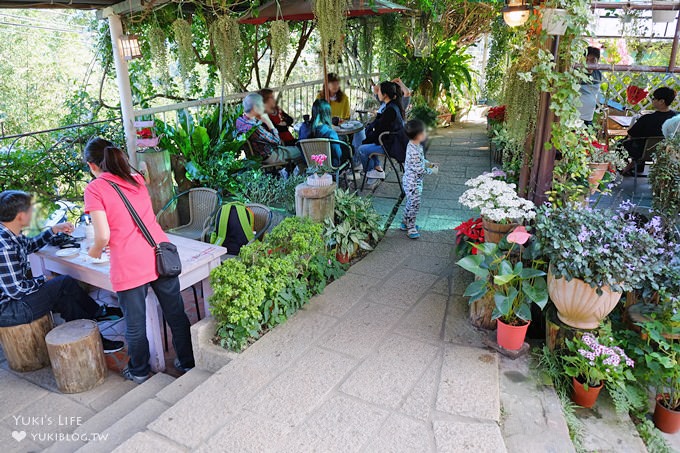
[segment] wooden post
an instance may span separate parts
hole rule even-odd
[[[46,338],[47,348],[58,388],[64,393],[76,393],[88,391],[104,381],[106,374],[106,367],[100,333],[96,322],[82,319],[68,322],[59,326],[51,331]]]
[[[144,153],[138,152],[137,157],[138,161],[146,166],[146,173],[147,185],[151,198],[154,213],[158,213],[174,196],[174,185],[172,179],[172,170],[170,160],[170,156],[168,151],[152,151],[147,149]]]
[[[48,366],[50,362],[45,341],[45,337],[53,327],[52,318],[50,314],[46,315],[28,324],[0,328],[0,342],[2,345],[4,354],[8,362],[10,368],[15,371],[22,372],[34,371]]]
[[[494,296],[493,292],[489,291],[484,297],[470,304],[469,317],[470,322],[473,326],[490,330],[495,330],[497,326],[497,321],[491,318],[495,307]]]

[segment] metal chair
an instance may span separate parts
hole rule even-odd
[[[637,188],[638,168],[638,164],[640,163],[644,164],[649,163],[654,164],[653,155],[656,150],[659,143],[666,138],[662,136],[656,136],[654,137],[646,137],[642,156],[638,159],[634,160],[633,172],[634,178],[634,192]]]
[[[353,159],[353,154],[352,147],[347,143],[343,141],[325,138],[315,138],[311,139],[303,139],[298,142],[300,146],[308,167],[314,164],[310,156],[321,154],[327,157],[324,167],[328,168],[335,173],[335,180],[339,182],[340,174],[349,167]],[[336,144],[340,146],[342,150],[342,155],[339,167],[334,167],[332,163],[332,144]],[[347,177],[347,172],[344,172],[345,187],[349,187],[349,183]],[[352,170],[352,175],[354,182],[354,187],[357,187],[356,175]]]
[[[176,207],[183,197],[187,196],[189,207],[189,222],[183,225],[166,230],[170,233],[196,240],[201,240],[205,223],[221,204],[221,198],[215,190],[207,188],[194,188],[177,195],[165,205],[157,215],[157,221],[161,226],[167,225],[170,220],[168,216],[176,211]]]
[[[388,161],[395,173],[400,190],[402,195],[405,195],[399,171],[400,168],[403,174],[404,169],[402,161],[395,164],[395,159],[390,156],[386,147],[385,140],[388,135],[397,135],[397,132],[384,132],[379,135],[378,140],[383,150],[383,153],[373,153],[369,155],[369,160],[374,157],[379,158],[383,157],[383,169],[385,169]],[[364,173],[362,181],[361,190],[363,192],[367,178],[367,173],[364,168]]]

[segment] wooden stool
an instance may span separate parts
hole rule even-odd
[[[100,333],[96,322],[82,319],[68,322],[53,329],[45,338],[50,360],[58,387],[63,393],[77,393],[89,390],[103,382],[106,375],[106,367]]]
[[[47,334],[53,327],[52,315],[48,313],[42,317],[28,324],[24,324],[8,327],[4,327],[0,328],[0,343],[2,347],[10,368],[15,371],[22,372],[34,371],[45,367],[50,364],[45,338]]]

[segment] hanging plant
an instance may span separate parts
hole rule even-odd
[[[162,85],[168,84],[168,65],[166,39],[165,33],[158,25],[154,25],[149,29],[148,36],[148,41],[150,49],[150,56],[152,61],[152,65],[157,78],[160,80]]]
[[[237,20],[229,16],[225,15],[220,17],[211,24],[209,29],[216,56],[217,65],[222,75],[223,79],[230,79],[235,77],[240,66],[238,56],[242,46],[241,36]]]
[[[275,65],[277,65],[285,61],[287,56],[290,39],[290,31],[288,22],[281,20],[276,20],[271,23],[270,31],[271,41],[271,56]]]
[[[321,40],[322,49],[327,52],[329,62],[337,61],[342,51],[345,28],[349,3],[348,0],[315,0],[313,10]]]
[[[195,66],[195,55],[193,47],[193,41],[191,25],[184,19],[177,19],[172,25],[175,40],[177,44],[178,61],[181,75],[185,80],[189,80],[191,78],[191,74]]]

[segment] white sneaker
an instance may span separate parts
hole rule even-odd
[[[384,180],[385,178],[385,173],[386,172],[382,171],[371,170],[366,173],[367,178]]]

